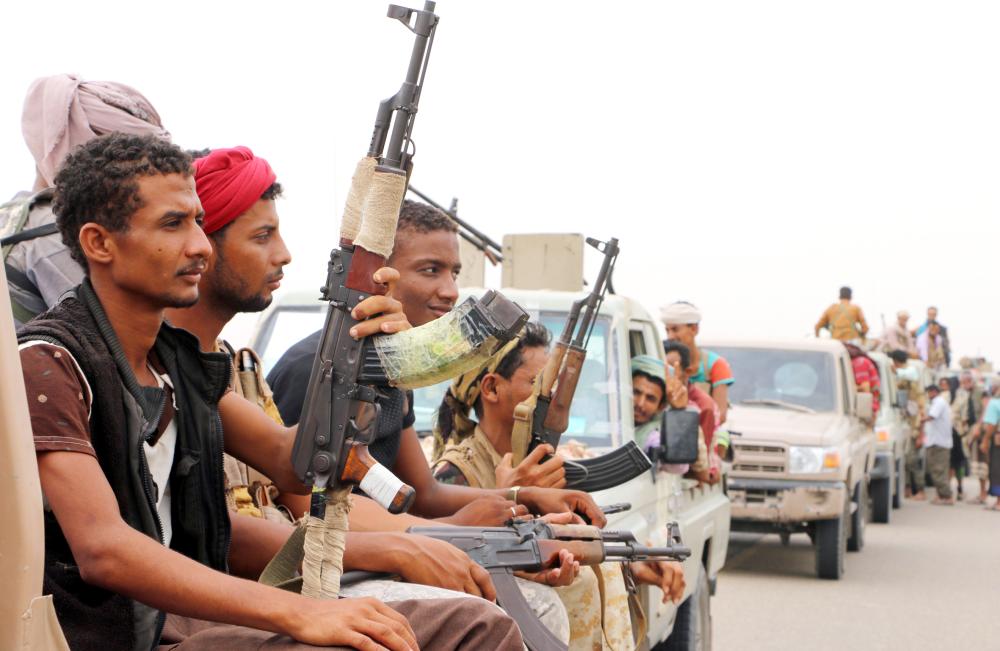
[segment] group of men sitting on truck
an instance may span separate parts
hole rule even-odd
[[[587,520],[602,527],[606,518],[588,494],[565,489],[563,461],[544,445],[515,466],[507,460],[514,407],[523,400],[547,354],[548,335],[533,324],[481,367],[454,380],[438,419],[444,446],[432,473],[413,428],[413,396],[394,389],[383,402],[371,455],[417,490],[411,514],[393,515],[360,494],[354,495],[343,568],[393,574],[402,580],[370,580],[344,587],[341,600],[320,601],[255,582],[310,507],[309,490],[291,468],[291,448],[319,336],[312,335],[290,349],[266,379],[253,350],[235,350],[220,338],[223,328],[237,313],[262,311],[269,303],[292,257],[281,237],[275,201],[283,190],[269,164],[246,147],[188,153],[173,144],[149,101],[129,86],[59,75],[34,82],[24,109],[24,131],[37,165],[37,187],[4,207],[17,232],[43,227],[42,234],[5,249],[20,325],[18,338],[46,512],[45,593],[53,595],[61,626],[73,648],[305,648],[309,645],[399,649],[520,649],[519,627],[490,601],[496,596],[488,573],[448,543],[404,532],[431,519],[450,524],[496,526],[518,517],[539,516],[560,524]],[[565,552],[558,567],[522,577],[521,587],[538,618],[573,649],[619,648],[633,644],[631,582],[657,586],[667,601],[682,598],[685,578],[678,562],[656,561],[582,567]],[[389,287],[387,296],[372,296],[355,307],[356,337],[389,334],[433,321],[455,307],[460,266],[455,225],[427,205],[406,201],[401,209],[395,249],[373,280]],[[678,332],[686,326],[691,338],[672,337],[670,367],[653,358],[635,360],[636,421],[643,426],[664,409],[697,405],[703,427],[702,454],[688,471],[700,481],[719,481],[718,434],[725,410],[726,366],[692,344],[700,315],[687,303],[666,310]],[[698,388],[701,382],[711,383],[711,398]]]

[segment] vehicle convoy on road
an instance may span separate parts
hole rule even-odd
[[[905,455],[907,439],[910,435],[910,428],[906,418],[907,401],[905,394],[901,403],[895,375],[890,359],[883,353],[873,352],[868,354],[878,368],[881,386],[880,405],[875,421],[876,447],[875,463],[871,471],[870,493],[873,523],[886,523],[890,522],[891,510],[902,507],[905,484]]]
[[[683,543],[693,551],[684,564],[686,587],[681,605],[663,604],[660,590],[645,585],[638,588],[649,628],[642,649],[711,649],[711,597],[728,551],[730,506],[720,483],[712,486],[660,470],[644,473],[625,483],[592,494],[599,505],[630,503],[632,509],[608,516],[607,529],[630,531],[638,541],[665,544],[666,524],[677,521]],[[566,448],[592,456],[603,455],[635,440],[632,406],[631,357],[642,353],[664,358],[661,340],[651,315],[635,301],[620,295],[608,295],[601,306],[590,340],[569,418],[569,426],[561,439]],[[263,314],[250,345],[261,355],[265,368],[274,364],[287,347],[322,326],[321,306],[313,293],[288,294]],[[501,291],[554,333],[559,334],[574,301],[585,295],[581,292],[505,288]],[[415,427],[425,441],[433,428],[433,418],[449,383],[416,390],[414,397]],[[484,294],[484,289],[464,288],[458,301]]]
[[[875,459],[872,395],[857,392],[850,359],[842,343],[827,339],[751,341],[734,340],[705,342],[704,347],[727,358],[737,379],[729,394],[732,404],[727,422],[732,438],[733,460],[726,487],[732,504],[732,530],[779,534],[786,543],[792,533],[806,532],[816,546],[816,572],[820,578],[839,579],[844,571],[845,550],[858,551],[863,547],[870,475]]]

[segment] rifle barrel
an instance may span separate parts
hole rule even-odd
[[[452,219],[462,228],[468,231],[471,235],[462,234],[465,239],[485,252],[488,250],[499,261],[503,261],[502,252],[502,246],[483,233],[460,218],[457,215],[454,211],[447,209],[416,188],[412,184],[407,188],[425,202],[449,216]]]

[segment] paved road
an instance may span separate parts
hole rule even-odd
[[[813,550],[804,534],[792,536],[790,547],[782,547],[778,536],[735,534],[731,537],[729,556],[712,603],[715,651],[748,650],[891,650],[1000,649],[1000,514],[967,503],[945,508],[907,500],[902,509],[893,512],[890,525],[868,524],[864,550],[847,554],[845,575],[839,582],[815,579]]]

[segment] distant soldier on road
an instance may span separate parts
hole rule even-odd
[[[852,303],[852,289],[846,286],[840,288],[839,301],[829,306],[824,312],[815,326],[815,334],[818,338],[821,330],[825,328],[829,330],[832,338],[842,341],[852,342],[858,340],[863,340],[869,329],[860,307]]]
[[[908,401],[905,413],[910,434],[906,441],[905,462],[905,496],[920,501],[924,500],[925,475],[920,463],[920,450],[922,446],[921,420],[925,401],[924,392],[915,369],[908,367],[908,354],[902,350],[896,350],[889,353],[897,379],[897,387],[899,391],[907,391]]]

